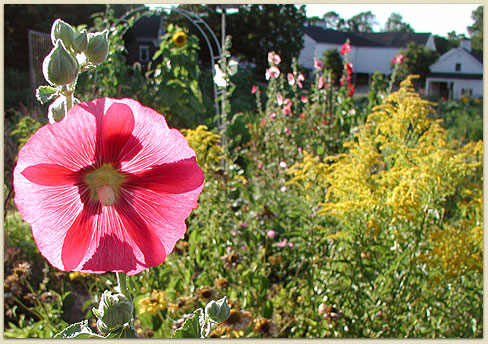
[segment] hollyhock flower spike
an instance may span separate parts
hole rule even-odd
[[[281,57],[273,51],[268,53],[268,62],[276,65],[280,64],[281,60]]]
[[[292,73],[288,73],[287,75],[287,79],[290,86],[293,86],[295,83],[295,79],[293,74]]]
[[[303,81],[305,80],[305,78],[303,74],[299,74],[297,78],[297,83],[300,88],[303,88],[302,80]]]
[[[61,270],[91,273],[122,272],[133,275],[147,268],[161,264],[186,232],[185,220],[197,205],[198,197],[203,188],[204,175],[195,160],[195,153],[189,146],[183,135],[177,129],[170,129],[162,115],[132,99],[117,100],[105,98],[82,103],[70,109],[66,117],[62,121],[44,126],[33,135],[20,151],[14,174],[15,202],[23,219],[31,225],[34,239],[42,255],[55,267]]]
[[[271,78],[278,78],[280,74],[280,70],[276,67],[273,66],[266,70],[266,80],[269,80]]]
[[[349,54],[350,50],[351,52],[351,48],[350,44],[346,42],[346,43],[343,44],[341,48],[340,54],[343,55]]]
[[[314,59],[314,65],[315,69],[319,69],[319,70],[323,68],[323,63],[322,61],[315,58]]]
[[[392,62],[394,64],[402,64],[404,61],[404,55],[400,54],[401,55],[395,56],[393,57]]]

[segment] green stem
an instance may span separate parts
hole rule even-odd
[[[116,272],[118,287],[121,293],[129,299],[131,300],[131,296],[127,287],[127,276],[125,273],[121,272]]]
[[[73,105],[73,92],[67,92],[66,97],[67,101],[66,99],[66,111],[69,111],[70,109]]]

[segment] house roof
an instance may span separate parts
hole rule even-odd
[[[313,26],[310,26],[302,28],[303,32],[319,43],[343,44],[349,37],[350,45],[359,46],[388,47],[405,47],[408,43],[413,41],[418,44],[426,44],[428,39],[431,34],[429,33],[392,32],[382,32],[378,33],[362,32],[345,32]]]
[[[482,74],[470,74],[450,73],[431,73],[427,75],[427,77],[432,78],[436,78],[457,79],[463,79],[476,80],[480,80],[484,79]]]
[[[465,48],[461,48],[463,49],[476,59],[476,60],[482,64],[483,64],[483,59],[482,55],[474,51],[470,51]]]
[[[133,35],[139,39],[144,38],[154,39],[155,38],[160,38],[158,37],[162,23],[162,17],[159,15],[154,15],[152,16],[143,16],[135,22],[134,26],[131,29]]]

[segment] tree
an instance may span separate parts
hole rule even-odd
[[[413,28],[408,23],[404,22],[403,23],[403,18],[401,14],[397,13],[391,13],[390,17],[387,20],[383,31],[388,32],[414,32]]]
[[[339,16],[339,14],[334,11],[329,11],[323,15],[323,19],[325,23],[326,28],[330,29],[339,30],[344,30],[346,25],[345,20]]]
[[[257,73],[264,78],[264,72],[267,65],[267,52],[274,51],[280,55],[282,60],[282,65],[286,66],[291,65],[292,58],[298,56],[303,46],[303,33],[302,28],[306,20],[305,5],[298,7],[292,4],[282,5],[268,4],[266,5],[248,5],[240,6],[238,12],[228,15],[227,20],[227,32],[232,38],[232,44],[231,53],[235,56],[239,57],[257,65]]]
[[[429,68],[437,59],[439,55],[435,50],[426,49],[423,45],[419,45],[414,42],[408,43],[406,48],[401,50],[400,53],[404,55],[405,61],[397,67],[397,80],[402,80],[411,74],[418,74],[420,77],[417,82],[417,86],[421,86],[424,85],[426,77],[430,72]]]
[[[49,33],[53,22],[58,18],[74,26],[85,24],[89,26],[93,24],[91,18],[92,14],[105,11],[107,5],[87,4],[68,5],[46,4],[7,4],[4,6],[5,48],[5,67],[23,71],[29,71],[28,34],[28,29]],[[142,5],[112,5],[117,14],[123,14],[126,10]]]
[[[438,35],[434,35],[435,44],[437,52],[441,55],[450,50],[459,46],[459,40],[455,40],[446,38]]]
[[[481,53],[483,52],[483,7],[481,4],[477,9],[473,11],[471,17],[474,21],[473,25],[467,27],[467,29],[472,41],[472,49],[477,51]]]
[[[342,74],[343,66],[343,62],[339,53],[338,49],[328,49],[323,52],[323,56],[324,70],[331,72],[333,80],[338,81]]]
[[[354,16],[347,20],[347,31],[354,32],[373,32],[373,26],[379,23],[376,18],[376,16],[370,11],[366,12],[362,12]]]

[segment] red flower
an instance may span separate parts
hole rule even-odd
[[[350,44],[346,42],[342,45],[340,53],[341,55],[345,55],[349,53],[351,49],[351,48]]]
[[[353,73],[353,64],[349,62],[349,63],[346,64],[346,72],[349,76],[350,75]]]
[[[15,202],[23,219],[31,225],[34,238],[41,253],[53,266],[61,270],[93,273],[124,272],[130,275],[135,274],[147,268],[161,264],[186,232],[185,220],[197,205],[197,199],[203,188],[204,176],[195,159],[195,153],[179,131],[169,128],[163,116],[131,99],[118,100],[105,98],[79,104],[72,108],[64,120],[44,126],[33,135],[20,151],[14,174]]]
[[[256,93],[257,89],[255,85],[253,85],[251,89],[251,93],[254,94]]]
[[[352,97],[354,94],[355,90],[355,86],[352,84],[348,84],[348,88],[350,88],[348,95],[350,97]]]

